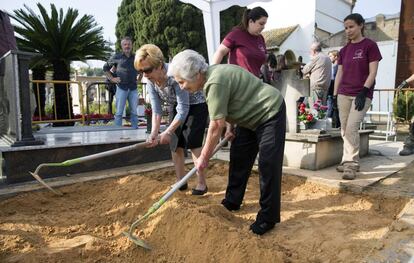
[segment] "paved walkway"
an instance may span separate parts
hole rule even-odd
[[[308,180],[312,181],[333,187],[360,192],[366,188],[404,168],[414,160],[414,155],[408,156],[399,156],[398,153],[403,147],[403,142],[370,141],[369,155],[361,159],[361,170],[358,174],[356,179],[351,181],[341,179],[341,174],[336,171],[336,166],[328,167],[320,170],[314,171],[291,167],[283,166],[283,173],[287,175],[293,175],[307,178]],[[216,154],[215,157],[218,159],[229,161],[229,151],[225,149]]]

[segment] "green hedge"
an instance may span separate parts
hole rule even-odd
[[[395,118],[399,121],[406,122],[411,121],[412,118],[414,114],[414,92],[410,91],[406,91],[408,92],[401,92],[397,93],[396,98],[395,96],[393,108]],[[408,112],[407,109],[407,102],[408,104]]]

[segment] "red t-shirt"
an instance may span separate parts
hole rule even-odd
[[[240,29],[236,27],[229,33],[228,33],[221,43],[230,49],[228,63],[238,65],[259,77],[260,73],[260,69],[261,65],[265,63],[266,57],[266,48],[264,39],[262,35],[256,36],[252,35],[247,32]]]
[[[338,93],[339,94],[350,96],[356,96],[362,89],[369,74],[369,63],[376,61],[380,61],[382,58],[381,54],[377,45],[373,40],[366,38],[358,43],[349,43],[341,49],[339,53],[338,64],[343,66],[342,67],[343,72],[341,81],[339,86]],[[375,83],[374,83],[373,87],[371,87],[367,95],[372,100]]]

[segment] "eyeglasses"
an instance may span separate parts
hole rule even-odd
[[[154,71],[154,67],[147,67],[149,68],[138,70],[142,73],[148,74],[152,73],[153,69]]]

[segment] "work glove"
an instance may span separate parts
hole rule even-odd
[[[399,86],[396,88],[399,90],[406,88],[408,87],[406,86],[409,86],[408,82],[405,80],[403,80]]]
[[[355,110],[361,111],[363,110],[365,105],[365,101],[367,94],[369,90],[368,88],[364,87],[363,88],[358,94],[355,99]]]

